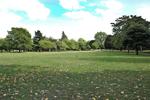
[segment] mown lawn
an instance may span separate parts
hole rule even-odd
[[[150,57],[146,54],[142,54],[138,56],[132,54],[128,54],[124,52],[104,52],[99,51],[95,52],[63,52],[31,53],[0,53],[0,100],[150,100]]]

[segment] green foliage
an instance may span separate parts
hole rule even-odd
[[[124,16],[117,18],[115,21],[115,23],[112,23],[113,31],[114,34],[113,37],[112,41],[113,45],[116,49],[120,49],[124,47],[123,46],[124,39],[126,35],[126,29],[128,25],[128,20],[131,18],[128,16]]]
[[[107,36],[108,35],[104,32],[97,32],[95,35],[95,40],[98,44],[100,49],[101,47],[101,49],[104,48],[105,48],[104,45],[105,40]]]
[[[92,49],[90,43],[90,41],[87,41],[86,46],[87,50],[91,50]]]
[[[113,36],[111,35],[107,35],[106,39],[104,45],[105,43],[105,49],[113,49],[114,48],[113,45],[113,38],[115,40]]]
[[[96,40],[91,40],[87,42],[87,49],[90,49],[88,50],[93,49],[94,49],[92,46],[92,45],[95,41]]]
[[[43,39],[43,37],[42,33],[38,30],[36,32],[35,30],[35,35],[33,39],[33,48],[35,51],[39,51],[40,50],[40,46],[39,41]]]
[[[67,46],[67,48],[65,49],[70,50],[79,50],[79,46],[77,42],[75,40],[71,39],[72,40],[64,39],[63,42],[65,42]]]
[[[61,41],[57,41],[56,43],[58,51],[59,50],[67,50],[65,49],[69,48],[67,44],[63,41],[59,40]]]
[[[4,39],[0,39],[0,50],[5,51],[3,50],[8,51],[10,49],[9,46],[8,41],[6,41],[6,38],[2,38]]]
[[[79,44],[79,49],[82,50],[86,50],[87,49],[86,44],[87,44],[85,40],[83,38],[79,38],[78,42]]]
[[[62,41],[64,42],[66,46],[65,45],[66,50],[71,50],[71,41],[67,39],[63,39]]]
[[[136,53],[138,56],[138,50],[140,47],[140,46],[144,47],[147,43],[147,39],[148,40],[150,36],[150,32],[148,28],[147,28],[142,24],[132,24],[128,29],[127,34],[126,32],[127,36],[125,39],[125,40],[127,43],[125,44],[128,44],[134,48],[135,50],[136,48]]]
[[[134,16],[130,15],[132,16],[123,16],[117,19],[116,22],[117,23],[112,23],[114,35],[113,41],[114,47],[118,48],[122,48],[125,47],[129,49],[130,48],[132,48],[136,50],[136,54],[138,54],[139,46],[143,47],[147,47],[144,45],[150,45],[145,41],[148,41],[150,38],[150,30],[149,32],[150,26],[150,22],[147,21],[140,16],[138,17],[139,16]]]
[[[0,50],[3,50],[4,48],[4,44],[5,40],[4,39],[0,39]]]
[[[122,36],[125,34],[114,34],[112,40],[112,44],[113,42],[112,46],[116,49],[120,49],[123,48],[124,37],[126,36]]]
[[[48,40],[44,39],[45,40],[40,40],[39,43],[41,49],[43,50],[47,50],[48,51],[54,49],[56,46],[54,43]]]
[[[79,50],[79,46],[78,42],[73,39],[71,39],[70,42],[71,42],[70,47],[72,50]]]
[[[99,49],[99,43],[96,41],[95,40],[92,44],[92,48],[95,49]]]
[[[31,35],[30,34],[26,29],[22,28],[12,28],[11,31],[8,31],[8,36],[7,34],[6,40],[8,43],[8,48],[10,49],[25,50],[30,50],[32,48]]]

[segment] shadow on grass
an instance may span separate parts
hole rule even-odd
[[[21,70],[17,70],[18,68],[13,65],[5,66],[0,65],[0,100],[46,100],[47,97],[50,100],[103,100],[107,100],[105,99],[114,100],[138,100],[136,99],[144,100],[149,100],[150,98],[150,71],[130,71],[125,70],[117,71],[109,70],[105,70],[101,72],[89,72],[77,73],[54,71],[56,72],[50,71],[39,71],[33,70],[36,67],[32,66],[28,66],[27,68],[32,68],[32,69],[32,71]]]
[[[103,56],[101,57],[100,55],[99,57],[95,57],[91,58],[93,57],[87,58],[80,58],[80,60],[91,61],[95,61],[95,62],[99,61],[104,62],[119,62],[132,63],[150,63],[150,57],[141,57],[143,56],[139,57],[129,57],[131,56],[127,57],[129,56],[125,57],[122,57],[118,56],[114,57],[108,56]]]

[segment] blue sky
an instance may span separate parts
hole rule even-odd
[[[150,8],[150,0],[0,0],[0,37],[5,37],[7,34],[7,30],[10,30],[12,26],[13,27],[23,27],[29,30],[33,37],[34,31],[39,30],[46,36],[49,37],[60,38],[61,36],[61,32],[64,31],[70,39],[73,38],[77,40],[77,39],[81,37],[86,39],[87,40],[93,39],[94,38],[94,34],[98,31],[103,31],[107,33],[108,34],[112,34],[112,28],[110,24],[112,22],[117,18],[123,15],[129,15],[131,14],[136,15],[134,14],[139,15],[146,19],[150,21],[150,12],[149,14]]]

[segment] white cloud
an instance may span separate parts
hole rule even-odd
[[[66,9],[71,10],[80,9],[85,8],[79,4],[81,3],[79,2],[86,2],[86,0],[59,0],[61,6]]]
[[[42,20],[40,21],[45,20],[47,19],[50,12],[51,11],[47,8],[41,3],[37,0],[0,0],[0,17],[1,15],[0,20],[0,35],[1,37],[5,37],[7,33],[7,30],[10,30],[11,27],[21,27],[28,26],[28,24],[24,25],[25,24],[21,21],[26,21],[29,19],[24,20],[22,16],[21,16],[17,13],[16,12],[20,11],[25,13],[30,20],[34,21],[39,20],[37,21]],[[28,29],[34,29],[31,23],[31,27]]]
[[[79,11],[69,12],[64,13],[65,16],[72,19],[77,20],[83,20],[95,17],[96,16],[93,16],[90,12],[86,11],[81,11],[83,10]]]
[[[104,0],[100,2],[101,4],[102,5],[106,8],[104,9],[97,8],[96,11],[96,13],[101,14],[103,16],[109,16],[113,17],[114,15],[120,15],[118,14],[122,13],[123,9],[123,4],[117,0],[105,0],[104,2]],[[112,14],[113,16],[111,16]]]
[[[105,6],[106,8],[116,11],[114,10],[119,10],[123,8],[123,4],[120,2],[118,1],[120,0],[104,0],[100,2],[102,3],[101,4]]]
[[[0,11],[0,17],[1,15],[0,20],[0,25],[5,24],[10,24],[20,21],[22,18],[19,16],[11,12],[7,11],[6,12]]]
[[[149,10],[150,12],[150,6],[148,5],[141,5],[141,7],[140,5],[136,11],[136,14],[143,17],[144,18],[145,18],[150,21],[150,15]]]
[[[100,19],[101,19],[102,29],[103,31],[109,34],[112,34],[112,28],[110,23],[114,22],[116,18],[120,17],[121,15],[122,17],[123,12],[123,8],[124,8],[123,4],[117,0],[104,0],[99,3],[105,7],[105,9],[102,9],[98,8],[94,11],[101,16]]]
[[[10,11],[12,12],[21,11],[26,13],[30,20],[43,20],[47,19],[49,14],[50,14],[50,10],[47,8],[41,3],[37,0],[1,0],[0,3],[0,13],[1,11],[5,12],[4,11],[8,12]]]

